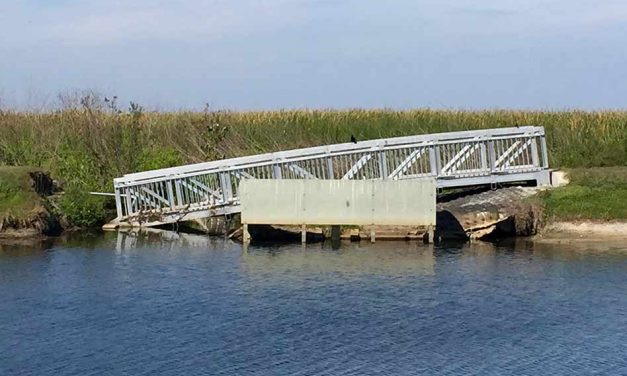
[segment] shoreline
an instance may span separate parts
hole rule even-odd
[[[541,230],[536,237],[546,240],[552,239],[561,240],[565,240],[572,239],[573,241],[582,239],[597,240],[601,239],[604,240],[623,240],[627,239],[627,222],[618,221],[606,222],[580,220],[576,221],[556,221],[548,222]]]
[[[436,237],[446,240],[482,239],[489,241],[515,238],[541,240],[546,241],[552,239],[559,241],[591,239],[627,240],[627,167],[578,169],[566,171],[571,184],[551,188],[515,186],[477,190],[452,198],[444,197],[437,205]],[[94,209],[83,202],[72,199],[58,182],[47,172],[38,168],[1,166],[0,172],[0,242],[9,242],[21,239],[51,238],[81,229],[100,228],[100,223],[89,220],[82,211]],[[378,230],[379,238],[399,239],[418,238],[421,233],[411,229]],[[211,233],[214,227],[209,220],[203,228],[186,225],[197,231]],[[102,215],[113,215],[104,210],[107,203],[103,201]],[[355,230],[346,236],[353,238]]]
[[[565,243],[596,242],[615,242],[627,240],[627,221],[621,221],[603,222],[588,220],[566,221],[561,220],[557,221],[549,221],[543,227],[538,229],[537,234],[529,236],[518,236],[508,237],[512,239],[528,240],[536,242]],[[0,233],[0,244],[25,243],[43,241],[58,238],[73,233],[77,232],[77,228],[67,229],[57,236],[44,235],[32,229],[28,229],[12,230]],[[381,238],[390,241],[405,241],[408,239],[394,238],[387,238],[385,236]],[[89,231],[103,231],[99,228],[94,228]],[[477,240],[488,244],[491,240]],[[198,233],[196,232],[180,231],[184,233]],[[213,234],[205,234],[210,237]],[[342,237],[346,240],[349,237]]]

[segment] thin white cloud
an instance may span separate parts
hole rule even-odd
[[[137,0],[131,1],[113,0],[51,1],[45,4],[34,2],[15,2],[0,4],[0,34],[11,37],[3,41],[4,46],[34,46],[41,44],[99,45],[152,40],[213,40],[230,36],[265,33],[292,27],[298,27],[299,23],[318,18],[317,27],[323,29],[325,20],[333,16],[334,8],[340,9],[348,24],[353,17],[377,25],[389,15],[399,14],[410,22],[412,17],[429,16],[429,21],[415,20],[424,23],[425,34],[439,33],[454,34],[524,33],[530,35],[569,30],[579,27],[598,27],[627,21],[627,3],[622,0],[607,0],[595,2],[580,0],[482,0],[463,3],[458,0],[394,0],[383,3],[372,0],[270,0]],[[372,18],[375,13],[381,17]]]
[[[549,35],[557,33],[570,33],[575,34],[588,31],[592,28],[604,27],[627,22],[627,3],[623,0],[601,0],[597,1],[579,0],[485,0],[462,3],[457,0],[433,0],[432,6],[440,10],[451,22],[446,23],[447,29],[451,34],[461,31],[481,34],[500,33],[514,33],[526,36]]]
[[[293,1],[279,0],[269,2],[246,0],[224,1],[149,1],[143,0],[130,2],[92,0],[78,3],[64,3],[55,7],[39,7],[32,4],[19,4],[5,5],[0,8],[0,33],[14,33],[15,38],[8,43],[19,44],[53,43],[74,44],[104,44],[152,39],[163,40],[175,40],[195,38],[203,38],[216,39],[226,34],[244,35],[251,32],[262,32],[276,28],[280,24],[298,21],[299,12]]]

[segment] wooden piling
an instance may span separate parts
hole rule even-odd
[[[242,236],[244,245],[245,244],[249,244],[251,240],[250,234],[248,231],[248,224],[244,223],[246,224],[243,224],[243,229]]]

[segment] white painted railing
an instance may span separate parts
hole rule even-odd
[[[130,174],[114,179],[118,222],[145,226],[231,213],[239,211],[238,187],[240,179],[410,179],[436,177],[438,187],[458,187],[505,182],[536,180],[540,185],[548,183],[548,159],[544,127],[505,128],[443,133],[373,140],[308,148],[229,159]]]

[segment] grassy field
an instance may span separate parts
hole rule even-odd
[[[602,221],[627,219],[627,167],[610,167],[608,168],[589,168],[571,169],[567,171],[571,181],[569,185],[545,192],[540,196],[546,207],[549,220],[563,220],[567,221],[578,220],[591,220]]]
[[[627,165],[627,112],[465,111],[412,110],[408,111],[373,110],[326,110],[308,111],[236,112],[214,111],[161,113],[144,111],[139,105],[131,104],[128,109],[120,109],[116,103],[102,101],[95,96],[86,96],[76,103],[59,110],[43,113],[0,111],[0,165],[40,167],[50,171],[54,177],[64,181],[67,194],[67,205],[83,222],[96,223],[88,218],[103,214],[101,208],[107,202],[90,198],[84,193],[90,191],[112,191],[112,179],[125,173],[258,153],[349,141],[351,133],[361,140],[385,137],[521,125],[540,125],[546,127],[551,166],[555,168],[573,168]]]

